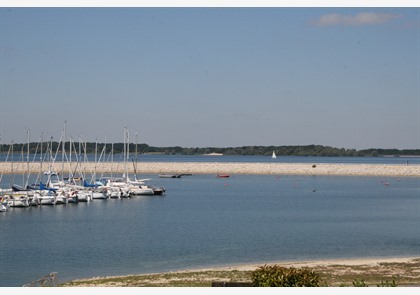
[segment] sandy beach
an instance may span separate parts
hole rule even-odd
[[[417,287],[420,285],[420,257],[401,257],[399,258],[362,258],[319,260],[307,261],[280,261],[262,262],[258,264],[248,264],[192,269],[183,270],[164,273],[117,276],[98,277],[75,280],[62,285],[66,287],[76,286],[81,287],[142,287],[166,286],[164,287],[183,286],[210,286],[213,281],[223,281],[250,282],[250,273],[263,265],[277,265],[289,268],[310,268],[317,272],[324,279],[328,286],[352,286],[352,281],[362,279],[370,286],[376,286],[378,282],[397,280],[398,286]]]
[[[377,266],[383,263],[408,263],[420,258],[420,257],[394,257],[392,258],[364,258],[330,259],[318,260],[296,261],[271,261],[263,262],[256,264],[241,264],[228,266],[224,266],[208,268],[193,269],[187,270],[183,270],[183,272],[200,271],[212,271],[219,270],[217,271],[229,270],[252,271],[265,264],[270,265],[280,265],[284,267],[290,267],[301,268],[305,267],[312,268],[323,266],[341,265],[344,266],[358,266],[363,265],[373,267]]]
[[[145,162],[138,164],[136,169],[137,174],[217,174],[225,173],[232,174],[247,174],[286,175],[311,175],[352,176],[397,176],[401,177],[420,176],[420,165],[373,164],[340,164],[318,163],[235,163],[216,162],[214,163],[204,162]],[[57,172],[70,173],[68,171],[92,173],[95,171],[98,173],[124,173],[125,168],[123,163],[87,163],[77,167],[76,163],[68,164],[54,163],[51,169]],[[19,173],[25,173],[29,170],[30,173],[38,173],[49,169],[45,162],[41,168],[39,163],[20,163],[0,162],[0,173],[8,174]],[[134,173],[133,165],[128,165],[128,173]]]

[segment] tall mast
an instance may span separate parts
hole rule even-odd
[[[97,161],[97,137],[95,140],[95,164]]]
[[[43,132],[41,132],[40,141],[40,168],[37,178],[35,182],[35,184],[39,184],[41,182],[42,178],[42,170],[43,154]]]
[[[85,140],[84,145],[84,163],[88,162],[87,161],[87,157],[86,152],[87,154],[86,149],[87,143]],[[85,178],[86,173],[86,169],[84,164],[83,174],[83,178]]]
[[[135,168],[134,166],[135,172],[135,180],[137,180],[137,166],[138,152],[137,148],[138,142],[138,134],[137,132],[135,133],[136,137],[135,153]]]
[[[11,144],[11,173],[13,176],[13,178],[10,178],[11,182],[10,183],[10,187],[12,187],[14,179],[14,166],[13,168],[14,160],[14,144],[12,139]]]
[[[129,147],[130,143],[129,136],[129,132],[127,129],[127,161],[129,161],[129,154],[130,156]],[[128,174],[128,170],[127,168],[126,174],[126,178],[128,181],[129,177]],[[128,169],[128,166],[127,167]]]
[[[40,164],[40,180],[41,178],[42,172],[43,168],[42,170],[43,158],[43,132],[41,132],[41,149]]]
[[[112,143],[111,146],[111,180],[113,177],[113,168],[114,162],[113,158],[114,152],[114,143]]]
[[[27,177],[26,182],[24,187],[26,188],[29,183],[29,176],[30,174],[29,169],[29,165],[30,149],[30,129],[28,129],[27,132]]]
[[[53,143],[53,136],[51,136],[50,139],[50,144],[48,152],[49,152],[49,168],[48,172],[47,185],[49,185],[51,180],[52,169],[53,153],[52,149]]]
[[[96,181],[96,177],[97,163],[97,151],[98,141],[96,137],[95,142],[95,159],[94,172],[94,176],[92,180],[91,179],[91,183],[94,183]]]
[[[63,179],[64,173],[64,165],[65,149],[65,140],[66,124],[66,120],[64,123],[63,133],[62,146],[62,157],[61,161],[62,160],[61,176]]]
[[[127,161],[129,160],[130,150],[129,152],[130,145],[129,132],[127,128]]]
[[[52,172],[52,168],[53,156],[53,136],[51,136],[50,139],[49,156],[50,154],[49,161],[49,171]]]
[[[124,167],[125,177],[127,181],[128,179],[128,171],[127,167],[128,147],[128,140],[127,136],[128,132],[127,127],[124,127]]]
[[[69,142],[69,178],[70,184],[73,180],[74,176],[72,170],[72,138],[70,135]]]

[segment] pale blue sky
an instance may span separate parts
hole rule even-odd
[[[28,128],[33,142],[41,136],[59,138],[66,120],[68,138],[105,142],[123,142],[123,129],[128,126],[133,143],[135,133],[139,133],[139,141],[153,146],[222,147],[253,145],[298,145],[317,144],[348,148],[420,148],[420,88],[419,83],[420,55],[420,8],[134,8],[0,8],[0,63],[1,76],[0,129],[1,143],[25,142]]]

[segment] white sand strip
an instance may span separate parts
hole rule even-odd
[[[340,164],[318,163],[254,163],[196,162],[140,162],[136,167],[137,174],[219,174],[223,173],[234,174],[256,174],[279,175],[310,175],[377,176],[420,176],[420,165],[372,164]],[[57,172],[69,173],[70,170],[77,173],[81,171],[92,174],[95,170],[98,173],[124,173],[125,168],[123,163],[87,163],[76,167],[76,163],[68,164],[54,163],[51,168]],[[28,170],[28,165],[25,163],[0,162],[0,173],[10,174],[13,173],[26,173]],[[30,173],[37,173],[41,171],[41,167],[39,163],[29,163],[29,170]],[[132,164],[127,167],[129,173],[134,173],[134,168]],[[44,171],[48,170],[48,165],[44,163],[42,169]]]
[[[337,259],[312,260],[304,261],[269,261],[263,262],[256,264],[244,264],[221,266],[217,266],[206,268],[191,269],[178,271],[181,272],[186,272],[207,271],[214,270],[212,271],[233,270],[248,271],[252,271],[265,264],[270,265],[280,265],[284,267],[297,267],[295,268],[307,267],[311,268],[319,266],[345,265],[348,266],[359,266],[363,265],[372,266],[376,266],[382,263],[407,263],[414,262],[420,258],[420,257],[400,257],[396,258],[359,258]]]

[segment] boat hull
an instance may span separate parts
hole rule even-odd
[[[30,205],[29,198],[25,196],[19,196],[21,197],[13,196],[9,196],[7,203],[9,207],[16,207],[20,208],[25,207],[29,207]]]

